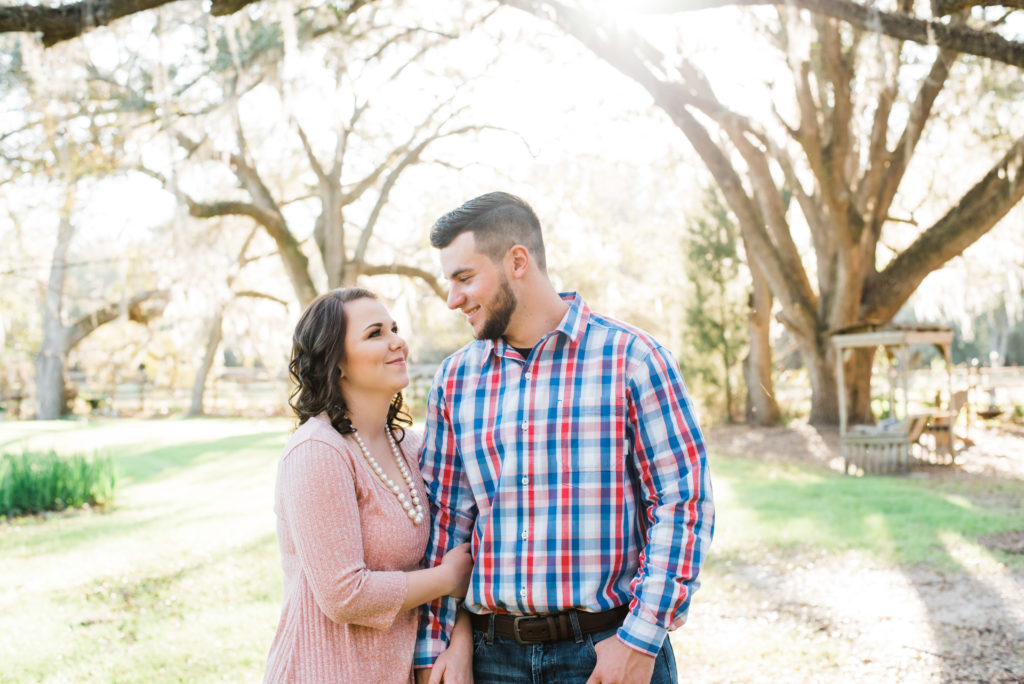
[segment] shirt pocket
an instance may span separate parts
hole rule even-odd
[[[626,446],[624,438],[626,409],[625,404],[591,398],[586,398],[568,411],[571,437],[566,461],[568,466],[574,470],[585,471],[606,471],[621,469]]]

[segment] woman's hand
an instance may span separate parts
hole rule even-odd
[[[473,560],[470,554],[470,544],[467,542],[454,547],[445,554],[439,567],[445,568],[451,581],[449,595],[459,598],[465,598],[473,568]]]

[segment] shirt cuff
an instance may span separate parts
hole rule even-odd
[[[432,668],[436,659],[445,649],[445,644],[440,641],[419,636],[417,640],[416,647],[414,653],[414,669]]]
[[[667,635],[667,629],[645,621],[629,611],[616,636],[628,646],[653,657],[657,655],[661,648]]]

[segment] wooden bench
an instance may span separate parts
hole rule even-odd
[[[874,426],[856,425],[840,438],[840,449],[844,464],[844,472],[851,475],[860,472],[864,474],[877,474],[904,473],[909,471],[911,450],[921,437],[928,423],[928,415],[919,415],[887,425],[883,424]]]

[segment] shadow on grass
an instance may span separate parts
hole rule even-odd
[[[213,566],[224,565],[253,554],[257,555],[272,546],[276,546],[276,532],[269,532],[240,545],[222,549],[212,554],[205,554],[199,559],[168,572],[132,577],[111,577],[95,580],[89,585],[64,591],[68,599],[83,595],[89,600],[107,604],[107,608],[120,611],[132,611],[158,609],[162,614],[166,614],[165,607],[169,605],[165,600],[169,592],[187,578],[196,575]],[[255,591],[246,584],[235,588],[249,598],[260,599],[271,599],[266,587],[260,587],[261,591]]]
[[[179,473],[201,462],[206,462],[222,458],[235,458],[241,451],[268,451],[277,453],[284,444],[282,431],[275,430],[210,440],[174,444],[120,456],[115,456],[119,486],[128,486],[148,482]]]
[[[22,533],[16,536],[12,535],[0,539],[0,549],[6,554],[13,553],[12,549],[6,547],[13,544],[19,554],[29,554],[33,555],[54,554],[61,555],[84,545],[142,531],[165,518],[163,514],[134,518],[115,517],[106,512],[94,511],[67,518],[68,525],[60,527],[53,527],[53,518],[48,519],[38,518],[26,523]],[[36,525],[45,526],[45,530],[32,529]]]
[[[921,562],[952,575],[950,588],[965,600],[986,606],[985,625],[998,625],[1007,643],[1024,644],[1024,627],[992,586],[950,553],[945,541],[951,534],[973,542],[982,534],[1024,527],[1024,514],[1019,505],[1010,505],[1014,493],[1024,497],[1024,483],[993,483],[990,478],[970,478],[938,483],[910,477],[847,477],[826,469],[788,463],[768,463],[723,457],[715,462],[715,473],[725,478],[736,502],[754,516],[755,540],[778,546],[808,547],[834,550],[861,549],[908,567]],[[928,613],[928,619],[939,650],[943,681],[964,681],[965,672],[977,671],[978,681],[1001,681],[1001,665],[988,662],[995,654],[986,651],[977,633],[991,627],[956,624],[957,617],[949,615],[949,599],[923,582],[921,573],[905,572]],[[983,495],[994,488],[1002,495],[993,501]],[[842,578],[836,578],[836,591],[842,591]],[[1018,576],[1015,583],[1024,592],[1024,582]]]
[[[223,668],[237,667],[239,656],[237,649],[225,654],[222,641],[245,648],[247,657],[261,664],[270,641],[261,636],[274,627],[273,619],[252,628],[261,637],[257,642],[250,639],[240,645],[231,632],[238,624],[225,625],[220,616],[236,612],[251,616],[253,606],[279,603],[281,587],[272,574],[276,567],[276,533],[269,532],[236,546],[226,546],[211,553],[182,557],[180,565],[154,571],[112,575],[56,590],[54,600],[70,609],[54,618],[63,621],[70,636],[63,659],[47,656],[17,660],[11,666],[41,680],[53,678],[86,681],[80,675],[88,671],[88,681],[220,681]],[[190,641],[196,633],[203,635],[199,645]],[[232,676],[231,681],[247,680]]]
[[[57,433],[81,428],[81,423],[73,418],[66,420],[37,421],[31,420],[22,420],[7,422],[0,422],[0,451],[4,451],[10,448],[17,452],[22,451],[21,444],[28,438],[47,432]]]

